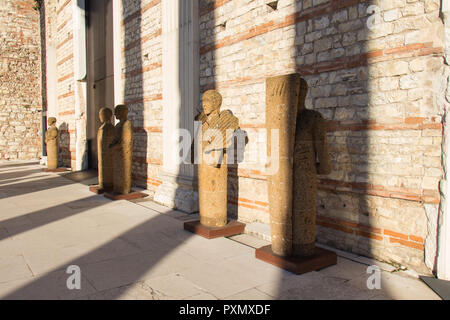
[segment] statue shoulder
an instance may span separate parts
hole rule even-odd
[[[126,120],[123,125],[123,128],[127,129],[131,129],[131,130],[133,129],[133,125],[131,121],[130,120]]]
[[[206,114],[203,112],[199,113],[195,118],[195,121],[199,121],[204,122],[206,118]]]
[[[221,122],[228,128],[232,128],[237,129],[239,126],[239,119],[235,116],[233,114],[230,110],[223,110],[225,111],[221,111],[219,115]]]

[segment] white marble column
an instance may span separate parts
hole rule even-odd
[[[439,279],[450,280],[450,122],[450,99],[444,96],[440,101],[444,104],[445,114],[443,125],[443,143],[442,147],[444,175],[440,185],[441,193],[441,198],[438,223],[437,256],[437,276]],[[445,37],[444,55],[447,62],[450,61],[450,5],[449,1],[443,1],[441,11],[444,23]],[[450,90],[450,81],[448,80],[450,76],[450,68],[447,63],[445,67],[444,75],[443,92]]]
[[[154,200],[167,206],[187,212],[198,212],[198,197],[195,172],[193,164],[180,163],[179,156],[178,129],[187,129],[193,137],[194,117],[194,112],[199,103],[199,33],[198,10],[198,0],[162,0],[162,34],[163,56],[162,60],[163,88],[163,172],[159,175],[163,183],[158,188],[155,193]]]
[[[87,98],[86,75],[87,60],[86,59],[86,7],[85,0],[77,0],[72,2],[73,6],[73,45],[75,84],[74,93],[75,91],[75,109],[76,131],[76,165],[75,170],[85,170],[88,168],[87,153],[87,125],[86,118]]]
[[[114,72],[114,106],[124,103],[124,92],[122,80],[122,67],[123,63],[122,58],[122,49],[121,38],[122,28],[121,24],[122,14],[122,0],[113,0],[112,6],[113,8],[113,50]]]

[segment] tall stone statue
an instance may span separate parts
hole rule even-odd
[[[197,116],[196,120],[202,123],[201,139],[202,145],[201,158],[201,162],[198,167],[199,199],[199,206],[200,222],[203,226],[210,227],[224,227],[227,223],[227,154],[226,150],[231,146],[233,132],[239,128],[239,120],[228,110],[220,111],[220,107],[222,103],[222,97],[216,90],[208,90],[203,94],[202,99],[203,112]]]
[[[58,158],[59,136],[59,132],[56,126],[56,117],[48,117],[48,123],[49,127],[45,134],[45,140],[47,152],[47,158],[48,166],[47,164],[48,169],[56,169],[58,166]]]
[[[268,133],[268,157],[272,156],[270,153],[273,148],[278,148],[279,161],[278,172],[272,175],[268,176],[268,190],[270,213],[271,243],[273,253],[282,256],[290,256],[292,253],[292,236],[293,174],[293,155],[295,140],[295,131],[300,84],[300,77],[297,73],[269,78],[266,81],[266,129]],[[272,148],[272,143],[277,143],[277,141],[271,141],[271,130],[278,130],[279,134],[278,146],[274,145]]]
[[[107,108],[101,108],[99,112],[99,118],[102,124],[98,129],[97,138],[98,162],[98,182],[99,180],[98,188],[103,191],[113,191],[113,179],[114,175],[113,168],[114,168],[113,161],[113,150],[108,146],[113,142],[114,136],[114,125],[110,122],[113,114],[111,109]]]
[[[114,128],[114,138],[110,145],[110,147],[113,152],[113,164],[114,168],[113,179],[113,193],[125,195],[131,193],[131,185],[132,179],[131,175],[132,163],[133,135],[133,127],[131,121],[128,120],[128,108],[124,105],[116,105],[114,112],[115,117],[120,121]]]
[[[300,79],[300,92],[298,102],[296,127],[295,132],[294,158],[293,167],[293,217],[292,222],[293,238],[293,254],[301,256],[312,256],[315,252],[315,240],[317,196],[317,174],[329,174],[331,171],[331,166],[326,135],[326,128],[324,120],[321,114],[317,111],[305,109],[305,103],[308,87],[305,79]]]
[[[315,229],[317,185],[317,174],[328,174],[331,170],[324,120],[319,112],[305,109],[305,100],[308,88],[306,81],[297,74],[291,74],[266,79],[266,126],[268,130],[273,129],[279,129],[279,168],[278,173],[268,177],[271,228],[272,252],[282,257],[297,256],[307,257],[315,254]],[[272,143],[269,139],[268,148],[268,153],[270,153]]]

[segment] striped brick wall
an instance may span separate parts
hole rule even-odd
[[[265,78],[298,71],[307,81],[310,89],[307,99],[307,107],[321,112],[328,122],[328,138],[334,171],[329,176],[319,177],[318,241],[346,250],[426,270],[424,254],[426,240],[435,241],[427,225],[430,218],[436,218],[439,204],[439,182],[441,178],[442,108],[436,102],[437,83],[443,67],[442,48],[442,23],[439,18],[439,1],[426,1],[302,0],[296,1],[280,0],[276,11],[261,1],[244,0],[232,1],[203,0],[201,4],[200,14],[201,42],[200,54],[202,91],[215,88],[224,96],[223,107],[231,110],[239,119],[249,138],[245,156],[251,155],[252,144],[257,143],[257,135],[265,126]],[[266,182],[263,167],[241,165],[233,174],[239,177],[230,189],[229,210],[245,221],[269,222]],[[372,30],[366,26],[372,15],[366,11],[370,5],[378,5],[380,22]]]

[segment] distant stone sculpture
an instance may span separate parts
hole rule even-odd
[[[113,191],[113,179],[114,175],[113,168],[114,168],[113,159],[114,158],[113,151],[109,146],[113,142],[115,130],[111,120],[113,114],[111,109],[107,108],[101,108],[99,112],[99,117],[102,124],[98,130],[97,139],[98,161],[98,188],[103,191]]]
[[[131,193],[131,185],[132,179],[131,175],[132,163],[133,133],[133,127],[131,121],[128,120],[128,108],[124,105],[116,105],[114,112],[115,117],[120,121],[114,128],[114,138],[110,145],[113,152],[113,164],[114,168],[113,173],[113,193],[125,195]]]
[[[227,223],[227,154],[226,150],[231,146],[233,133],[239,126],[239,120],[228,110],[220,111],[220,107],[222,103],[222,97],[216,90],[208,90],[203,94],[202,99],[203,112],[197,116],[196,120],[202,122],[201,140],[202,144],[201,161],[198,167],[199,199],[199,205],[200,223],[207,227],[224,227]]]
[[[266,79],[266,130],[279,129],[279,169],[277,173],[268,177],[272,252],[281,256],[312,256],[315,251],[315,224],[316,216],[317,174],[329,174],[331,169],[327,145],[324,120],[319,112],[305,109],[305,100],[307,92],[307,83],[297,74],[290,74]],[[268,154],[271,149],[271,142],[269,138],[268,145]]]
[[[59,136],[59,131],[56,126],[56,117],[48,117],[48,123],[49,127],[45,134],[45,139],[47,154],[47,165],[48,169],[56,169],[58,166],[58,158]]]

